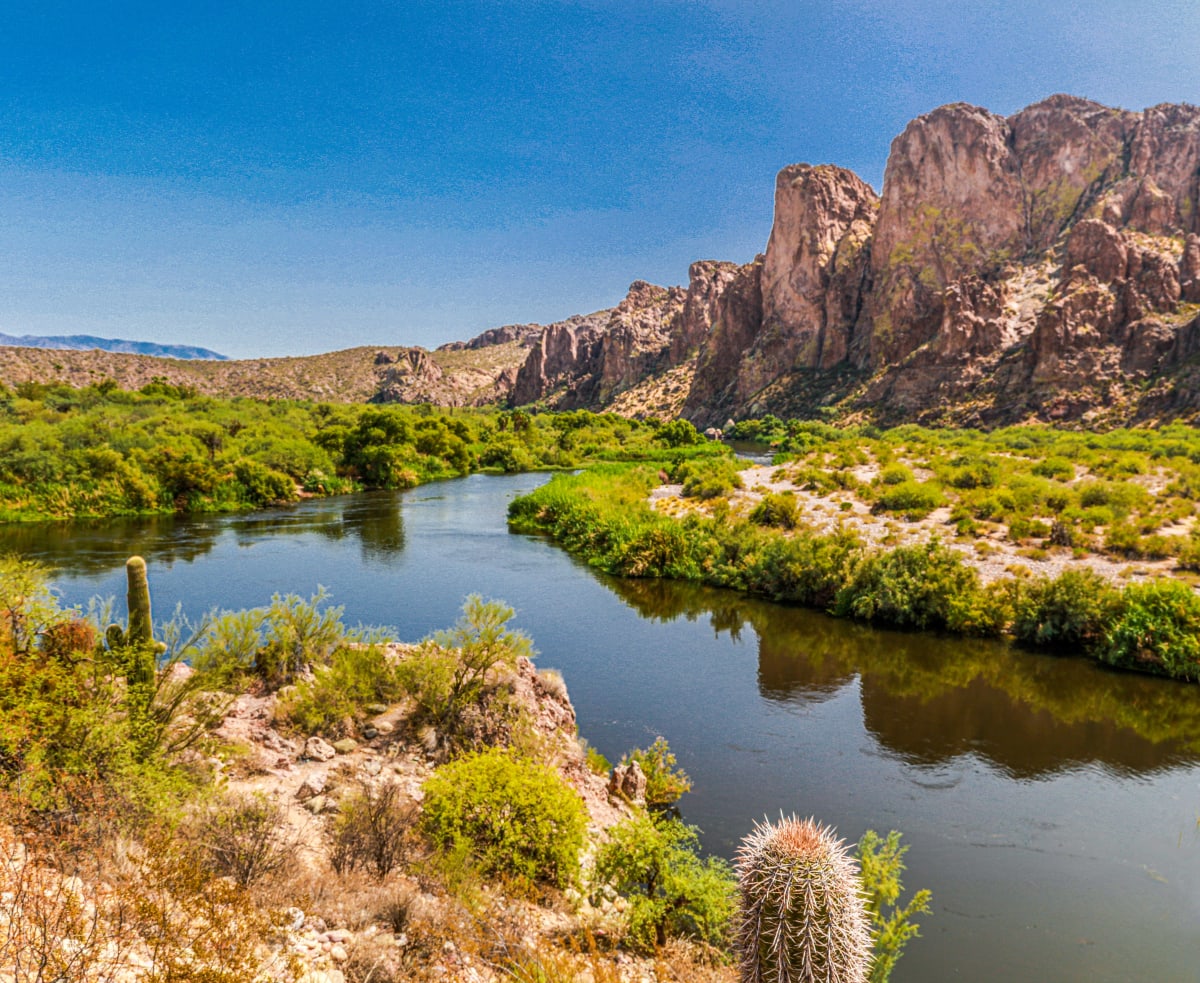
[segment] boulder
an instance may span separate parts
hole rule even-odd
[[[334,747],[318,736],[312,736],[305,742],[303,757],[307,759],[323,762],[333,759],[337,753]]]
[[[647,779],[644,773],[636,761],[626,763],[615,766],[610,777],[608,788],[609,794],[635,804],[645,804]]]

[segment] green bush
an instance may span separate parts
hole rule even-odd
[[[657,432],[657,440],[666,447],[674,448],[698,444],[705,439],[696,429],[694,425],[684,419],[676,419],[662,425]]]
[[[455,628],[435,633],[399,664],[395,674],[400,687],[414,699],[421,717],[441,730],[452,731],[465,707],[478,701],[498,671],[515,669],[519,656],[532,657],[533,651],[529,639],[521,632],[508,629],[507,624],[515,612],[501,602],[470,595],[464,603],[463,612]]]
[[[1113,665],[1155,672],[1177,678],[1194,680],[1200,677],[1200,598],[1192,588],[1176,580],[1161,579],[1147,583],[1130,585],[1123,591],[1099,649],[1100,659]]]
[[[1061,457],[1048,457],[1035,463],[1032,469],[1032,473],[1039,476],[1062,481],[1071,481],[1075,475],[1075,467],[1070,461]]]
[[[883,467],[880,472],[879,479],[882,484],[890,487],[913,481],[914,477],[913,472],[906,466],[898,462],[894,462]]]
[[[963,628],[961,610],[968,607],[979,591],[978,573],[965,564],[960,554],[935,540],[925,545],[899,548],[887,553],[870,556],[859,567],[850,583],[839,592],[836,601],[837,613],[873,622],[913,628]]]
[[[1012,631],[1017,640],[1030,644],[1072,648],[1086,648],[1097,642],[1110,618],[1119,594],[1105,579],[1090,569],[1066,571],[1056,579],[1040,578],[1024,586],[1018,597]]]
[[[280,710],[288,720],[305,734],[317,733],[332,737],[347,736],[347,724],[357,724],[366,705],[393,702],[403,694],[396,666],[378,645],[344,646],[332,652],[329,664],[316,666],[311,677],[300,681],[280,702]]]
[[[293,501],[297,498],[295,483],[288,475],[273,470],[255,461],[242,459],[234,465],[234,477],[242,487],[245,500],[256,507],[260,507],[277,503]]]
[[[459,758],[439,768],[425,784],[423,828],[443,851],[468,845],[483,874],[508,875],[565,887],[577,882],[587,820],[585,807],[577,793],[567,785],[554,769],[519,757],[509,750],[493,749]]]
[[[876,500],[876,509],[880,511],[901,513],[910,520],[923,518],[935,509],[943,505],[945,500],[941,491],[935,484],[927,482],[907,481],[885,488]]]
[[[685,497],[693,497],[705,500],[725,496],[735,490],[743,487],[739,462],[729,457],[706,457],[686,460],[674,469],[674,479],[683,484],[682,492]]]
[[[700,860],[697,830],[675,818],[639,812],[609,830],[609,839],[597,850],[592,891],[594,904],[606,895],[617,895],[627,900],[624,916],[630,942],[645,950],[664,945],[669,937],[687,937],[719,946],[725,945],[734,908],[735,884],[729,866],[719,858]]]
[[[786,529],[794,529],[800,521],[799,507],[794,494],[790,492],[777,493],[771,492],[766,494],[750,513],[750,521],[760,526],[775,527]]]

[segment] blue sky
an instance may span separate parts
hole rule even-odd
[[[12,334],[91,334],[207,346],[237,356],[315,353],[358,344],[438,344],[505,323],[549,320],[613,305],[634,278],[682,284],[694,258],[749,260],[766,245],[775,172],[793,161],[841,163],[880,187],[889,143],[910,118],[946,102],[969,101],[1006,114],[1057,91],[1134,109],[1161,102],[1200,101],[1200,5],[1193,0],[1078,3],[972,0],[567,0],[340,2],[71,3],[27,0],[0,5],[0,331]]]

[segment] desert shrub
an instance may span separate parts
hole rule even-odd
[[[953,460],[945,481],[952,487],[962,489],[991,488],[999,482],[1000,468],[997,462],[989,458],[964,456]]]
[[[636,762],[647,779],[645,798],[648,806],[656,808],[667,808],[673,805],[692,788],[691,780],[683,770],[677,767],[676,757],[671,751],[665,738],[659,736],[648,748],[631,750],[623,757],[621,763]]]
[[[914,477],[913,472],[906,466],[898,462],[893,462],[880,469],[879,478],[880,483],[890,487],[913,481]]]
[[[134,872],[121,887],[120,894],[127,908],[129,925],[147,942],[144,979],[151,983],[237,983],[265,978],[269,972],[287,981],[299,975],[285,959],[273,957],[268,943],[281,932],[284,915],[257,909],[249,893],[229,878],[212,876],[199,851],[166,835],[156,835],[139,851]]]
[[[1141,555],[1141,538],[1137,528],[1128,522],[1115,522],[1106,531],[1104,546],[1106,551],[1122,556],[1131,557],[1137,557]]]
[[[1192,535],[1185,540],[1179,549],[1177,565],[1180,569],[1192,572],[1200,572],[1200,536]]]
[[[898,548],[889,552],[870,556],[859,566],[850,582],[837,594],[836,613],[873,622],[916,628],[941,628],[954,626],[959,622],[958,612],[979,590],[978,574],[965,564],[958,553],[935,540],[923,545]]]
[[[295,860],[296,845],[283,830],[283,810],[278,803],[264,794],[258,793],[234,797],[211,808],[201,817],[193,832],[208,863],[217,874],[231,878],[242,887],[246,887],[274,873]]]
[[[277,687],[289,683],[302,671],[314,665],[324,664],[338,647],[356,637],[342,624],[343,607],[322,607],[329,595],[322,586],[317,593],[307,600],[295,594],[273,595],[270,604],[261,612],[265,643],[255,654],[254,669],[269,686]]]
[[[1142,486],[1131,482],[1119,481],[1090,481],[1078,485],[1079,504],[1085,509],[1093,507],[1109,507],[1117,519],[1126,518],[1131,512],[1146,506],[1150,500],[1149,492]]]
[[[706,500],[724,496],[743,487],[739,464],[735,459],[728,457],[705,457],[682,461],[674,470],[674,479],[682,484],[682,494],[686,497],[694,497]]]
[[[501,602],[470,595],[464,603],[463,612],[454,629],[435,633],[397,666],[396,676],[399,686],[415,700],[420,716],[440,729],[452,729],[465,707],[478,701],[497,672],[515,670],[518,658],[533,656],[530,640],[522,632],[510,630],[507,625],[515,612]]]
[[[484,874],[506,874],[563,887],[576,883],[586,827],[586,811],[580,798],[553,768],[521,758],[509,750],[492,749],[459,758],[439,768],[425,784],[423,823],[426,832],[441,849],[468,848]]]
[[[1071,481],[1075,475],[1075,467],[1070,461],[1062,457],[1050,456],[1035,463],[1032,468],[1032,473],[1038,476],[1061,481]]]
[[[1018,597],[1012,629],[1014,636],[1020,641],[1031,644],[1068,647],[1088,647],[1100,639],[1119,593],[1100,575],[1089,569],[1067,571],[1056,578],[1040,578],[1024,586]]]
[[[725,943],[734,907],[735,884],[728,865],[718,858],[700,860],[697,830],[675,818],[639,812],[610,829],[608,841],[600,846],[596,855],[592,890],[594,903],[607,894],[627,899],[624,915],[629,940],[643,950],[663,946],[673,935],[693,938],[719,946]]]
[[[378,645],[344,646],[333,651],[328,666],[318,665],[310,678],[301,680],[280,703],[281,713],[305,734],[319,733],[328,736],[343,736],[347,720],[357,722],[367,704],[392,703],[404,692],[399,681],[397,667]]]
[[[1188,586],[1176,580],[1161,579],[1147,583],[1129,585],[1122,593],[1098,650],[1101,660],[1114,665],[1157,672],[1177,678],[1194,680],[1200,677],[1200,597]]]
[[[396,781],[388,781],[374,786],[365,784],[353,794],[343,798],[332,827],[330,861],[333,868],[339,874],[359,869],[364,869],[382,881],[405,857],[409,833],[417,814],[417,807],[405,795]]]
[[[875,508],[880,511],[901,513],[910,520],[922,518],[945,503],[941,490],[934,484],[928,482],[906,481],[896,485],[883,488],[876,501]]]
[[[789,492],[779,493],[771,492],[764,496],[751,512],[749,517],[751,522],[763,526],[791,529],[795,528],[799,521],[799,508],[794,494]]]

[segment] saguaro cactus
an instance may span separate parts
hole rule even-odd
[[[126,561],[128,619],[127,640],[130,645],[143,646],[153,646],[153,628],[151,614],[151,606],[146,563],[141,556],[132,556]]]
[[[741,903],[738,943],[741,957],[741,981],[747,983],[865,983],[870,963],[870,936],[858,870],[845,845],[829,827],[792,816],[776,824],[760,823],[744,840],[736,861]]]
[[[146,563],[142,557],[134,556],[126,561],[128,622],[127,629],[123,631],[119,625],[110,625],[104,634],[111,650],[125,653],[127,680],[131,687],[150,687],[154,682],[158,656],[165,650],[164,644],[154,641]]]

